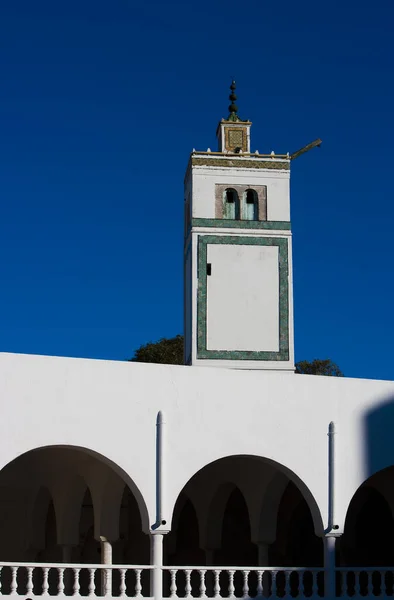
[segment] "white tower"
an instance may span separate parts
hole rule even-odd
[[[237,111],[234,80],[231,86],[229,117],[219,123],[217,133],[219,144],[219,152],[192,152],[185,177],[185,363],[193,365],[218,366],[241,369],[261,369],[294,372],[292,263],[289,184],[290,180],[290,155],[265,155],[250,152],[250,134],[251,122],[240,120]]]

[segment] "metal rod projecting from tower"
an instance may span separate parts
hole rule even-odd
[[[323,141],[319,138],[302,148],[298,150],[290,155],[290,159],[293,160],[301,155],[306,152],[307,152],[315,147],[320,147]]]

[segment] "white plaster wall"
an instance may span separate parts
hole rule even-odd
[[[267,220],[276,221],[290,221],[290,192],[289,188],[290,176],[289,171],[278,171],[267,169],[256,169],[232,167],[221,168],[215,167],[204,167],[194,166],[192,170],[192,183],[193,187],[192,202],[192,218],[215,218],[215,184],[254,186],[261,185],[267,185]]]
[[[332,419],[337,425],[336,523],[342,528],[349,502],[360,484],[376,470],[394,464],[394,446],[391,442],[392,420],[394,400],[394,382],[279,374],[261,371],[240,371],[44,357],[0,354],[0,391],[2,402],[2,418],[0,422],[0,467],[33,448],[51,445],[68,445],[87,448],[101,454],[118,466],[126,478],[131,477],[140,491],[148,507],[150,523],[155,522],[155,440],[157,411],[164,410],[166,426],[165,461],[165,496],[163,500],[163,517],[170,524],[172,510],[178,494],[193,474],[210,462],[229,455],[257,455],[284,465],[298,476],[312,492],[327,525],[327,427]]]
[[[278,247],[208,244],[207,249],[207,262],[212,265],[212,275],[207,277],[207,350],[279,351],[279,274]]]

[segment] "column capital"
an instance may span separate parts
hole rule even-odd
[[[325,532],[323,536],[321,537],[326,538],[338,538],[342,536],[344,532],[340,531],[328,531],[330,532]]]
[[[170,529],[164,529],[158,528],[156,529],[150,529],[149,533],[153,536],[161,535],[165,535],[172,532],[171,531]]]

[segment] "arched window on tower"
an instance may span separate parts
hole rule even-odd
[[[244,195],[243,218],[246,220],[258,220],[259,217],[258,212],[258,197],[256,191],[252,189],[248,189]]]
[[[225,190],[224,195],[224,202],[223,219],[229,219],[238,220],[240,217],[240,213],[239,198],[237,192],[233,189],[230,188]]]

